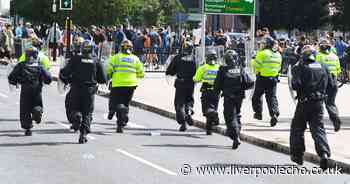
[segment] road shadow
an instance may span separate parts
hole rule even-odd
[[[12,119],[0,118],[0,122],[20,122],[20,119]]]
[[[166,137],[185,137],[197,139],[203,139],[203,137],[201,137],[198,135],[189,134],[181,133],[162,133],[158,132],[161,134],[157,136]],[[152,133],[150,132],[148,133],[133,133],[130,135],[141,136],[152,136]]]
[[[33,143],[6,143],[0,144],[0,147],[22,147],[31,146],[29,147],[36,146],[55,146],[68,145],[72,145],[77,144],[79,143],[71,142],[37,142]]]
[[[232,149],[231,146],[227,146],[213,145],[199,145],[183,144],[156,144],[154,145],[143,145],[141,146],[147,147],[151,147],[168,148],[191,148],[195,149],[200,148],[204,148],[221,149],[226,149],[224,150],[230,149],[230,150]]]

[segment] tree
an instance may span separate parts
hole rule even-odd
[[[334,14],[332,17],[332,23],[335,29],[342,31],[349,31],[350,29],[350,23],[348,19],[349,19],[350,15],[350,1],[346,0],[332,0],[335,10]]]

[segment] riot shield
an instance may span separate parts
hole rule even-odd
[[[209,50],[215,50],[217,54],[218,57],[217,64],[222,65],[224,65],[224,60],[223,58],[225,50],[224,46],[209,46],[205,48],[205,50],[206,54]],[[201,66],[201,65],[205,64],[205,58],[203,58],[203,52],[202,47],[196,47],[194,53],[195,58],[197,66]]]
[[[293,77],[292,72],[292,65],[289,65],[288,70],[288,83],[290,95],[294,104],[296,105],[296,101],[297,95],[295,91],[293,90],[292,85],[292,81]]]

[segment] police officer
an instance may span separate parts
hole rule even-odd
[[[96,57],[93,51],[93,47],[91,43],[86,40],[82,45],[82,54],[73,56],[68,63],[64,68],[60,70],[59,78],[67,84],[71,81],[70,96],[69,101],[70,107],[70,117],[73,124],[73,130],[80,130],[79,143],[83,144],[87,142],[87,134],[91,132],[90,128],[93,114],[94,106],[94,97],[97,91],[97,83],[101,84],[106,83],[107,80],[104,72],[103,67],[100,63],[96,61]]]
[[[35,47],[31,47],[25,51],[25,55],[26,61],[18,63],[10,74],[8,78],[10,84],[14,85],[21,84],[20,107],[20,118],[21,126],[25,131],[25,136],[31,136],[32,134],[31,130],[33,127],[32,119],[38,124],[41,122],[43,112],[42,91],[43,83],[50,84],[52,80],[51,76],[39,63],[38,51]]]
[[[176,113],[176,118],[177,122],[181,125],[178,131],[186,131],[187,129],[186,123],[191,126],[193,125],[193,120],[191,116],[194,114],[193,108],[194,102],[193,94],[194,92],[194,83],[193,78],[196,72],[196,63],[193,56],[193,44],[190,42],[185,42],[183,46],[182,50],[180,54],[176,55],[170,63],[166,71],[166,75],[175,76],[175,74],[177,78],[175,82],[175,87],[176,89],[175,94],[175,98],[174,102]]]
[[[51,68],[49,59],[44,53],[37,49],[41,47],[41,45],[39,41],[40,40],[34,39],[32,39],[32,46],[36,48],[38,51],[38,61],[41,66],[46,70],[49,71],[50,69]],[[18,63],[25,62],[26,60],[26,55],[24,54],[23,53],[19,59],[18,58]]]
[[[138,85],[139,80],[144,77],[143,65],[140,61],[138,57],[132,54],[133,44],[128,40],[124,40],[121,44],[119,53],[109,58],[107,62],[107,73],[108,79],[112,79],[112,87],[110,95],[110,111],[116,112],[117,122],[117,126],[116,133],[123,133],[123,127],[128,123],[129,119],[128,115],[129,111],[129,105],[132,99],[134,92]]]
[[[328,165],[328,159],[331,155],[324,126],[323,117],[324,111],[323,104],[327,96],[326,89],[337,85],[332,78],[327,68],[319,63],[315,61],[315,51],[311,49],[311,46],[305,46],[302,52],[302,61],[292,69],[292,87],[297,93],[298,102],[293,120],[291,126],[290,138],[291,160],[299,165],[303,165],[303,155],[305,151],[304,134],[307,127],[307,123],[309,124],[310,130],[315,143],[316,152],[320,156],[321,160],[320,165],[322,169],[327,169]]]
[[[207,135],[211,135],[212,133],[212,125],[216,125],[215,126],[219,124],[219,119],[217,111],[219,99],[219,97],[216,92],[215,94],[214,87],[214,83],[217,73],[219,69],[219,64],[217,64],[217,54],[215,50],[212,49],[207,52],[206,57],[206,64],[205,64],[197,69],[196,73],[193,79],[195,83],[196,82],[202,82],[201,92],[202,92],[201,100],[202,106],[202,112],[204,116],[205,116],[207,120],[206,121]]]
[[[316,57],[316,61],[328,67],[329,70],[334,81],[337,81],[337,78],[341,72],[340,63],[338,56],[332,52],[331,51],[331,45],[329,41],[327,40],[322,40],[320,43],[320,50]],[[327,89],[327,94],[328,96],[325,102],[326,106],[330,119],[333,123],[334,127],[334,129],[337,133],[340,129],[341,127],[341,119],[340,121],[338,109],[335,103],[336,96],[338,91],[338,87],[339,86],[335,85],[331,88]]]
[[[224,98],[224,116],[227,129],[226,135],[232,139],[233,141],[232,149],[237,149],[240,144],[240,140],[239,138],[241,127],[240,115],[242,102],[245,97],[245,90],[253,88],[254,82],[245,71],[241,66],[238,55],[234,50],[229,50],[225,53],[224,58],[227,66],[221,66],[217,74],[217,77],[215,81],[215,93],[220,94],[222,91],[222,95]]]
[[[257,76],[256,84],[254,93],[252,99],[252,104],[254,112],[255,112],[254,117],[255,119],[262,120],[262,109],[263,111],[262,103],[263,103],[261,98],[264,93],[269,110],[269,113],[271,117],[270,124],[273,128],[277,124],[278,120],[279,113],[278,102],[276,95],[277,86],[279,74],[280,70],[281,70],[282,58],[281,54],[276,49],[277,44],[274,39],[268,36],[264,38],[264,49],[258,52],[256,56],[255,63],[255,69]]]

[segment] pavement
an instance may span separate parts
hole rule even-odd
[[[303,167],[297,167],[290,162],[288,155],[277,152],[250,144],[244,144],[236,151],[231,150],[231,142],[228,138],[218,134],[207,136],[204,130],[191,126],[187,132],[178,132],[176,121],[154,113],[137,108],[131,107],[130,120],[124,134],[115,134],[115,121],[106,120],[108,99],[96,95],[94,117],[92,132],[88,137],[89,141],[86,145],[77,144],[78,134],[71,132],[65,116],[64,103],[64,96],[58,93],[55,83],[43,88],[44,114],[42,123],[34,127],[32,137],[24,137],[19,124],[19,90],[8,92],[6,79],[0,77],[0,86],[6,86],[0,89],[0,173],[1,183],[12,184],[26,183],[31,184],[60,184],[64,183],[79,184],[94,184],[98,183],[109,184],[121,183],[130,184],[161,184],[165,183],[184,184],[192,184],[199,183],[204,184],[221,183],[278,184],[282,182],[286,184],[324,184],[329,183],[350,184],[350,176],[345,174],[331,175],[322,174],[318,175],[307,174],[319,166],[307,161]],[[290,175],[275,174],[276,169],[293,169],[294,174]],[[267,168],[274,171],[270,174],[264,174],[259,170],[253,171],[257,168]],[[210,171],[202,168],[223,168],[227,168],[223,171],[215,170]],[[246,173],[233,168],[244,168],[250,171]]]

